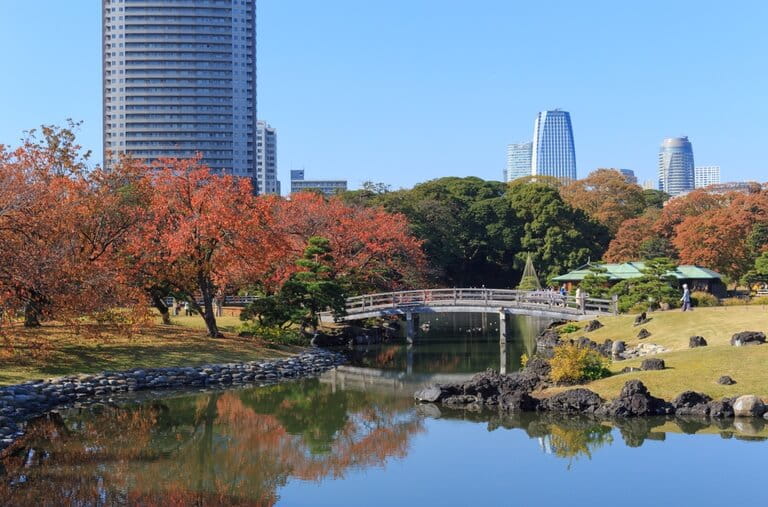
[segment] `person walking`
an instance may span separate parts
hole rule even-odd
[[[683,284],[683,294],[680,300],[682,303],[682,310],[683,312],[687,310],[692,310],[691,305],[691,301],[690,292],[687,284]]]

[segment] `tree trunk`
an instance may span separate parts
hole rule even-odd
[[[165,303],[159,291],[150,288],[150,295],[152,302],[153,306],[160,312],[162,319],[162,323],[165,325],[170,325],[171,323],[169,308]]]
[[[42,310],[44,303],[44,301],[41,295],[35,291],[32,291],[26,303],[25,308],[25,316],[24,327],[32,328],[41,326]]]
[[[205,322],[208,332],[209,337],[214,338],[219,338],[223,337],[222,333],[218,330],[213,305],[214,288],[212,281],[205,275],[199,272],[198,277],[198,286],[203,298],[203,306],[201,310],[201,314]],[[196,302],[195,300],[195,306],[198,306]]]

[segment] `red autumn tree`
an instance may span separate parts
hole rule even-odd
[[[329,239],[334,260],[334,271],[339,278],[346,280],[355,291],[362,291],[382,289],[390,290],[396,287],[413,286],[422,281],[426,264],[420,241],[410,235],[407,222],[403,215],[390,213],[381,208],[367,208],[347,205],[335,197],[328,199],[312,192],[300,192],[292,195],[290,200],[277,201],[277,223],[286,238],[288,249],[280,263],[276,264],[268,284],[275,286],[283,282],[297,269],[295,262],[301,254],[309,238],[317,235]]]
[[[131,253],[146,272],[152,273],[155,280],[170,284],[175,292],[183,295],[202,316],[210,337],[220,337],[213,308],[213,298],[234,280],[258,276],[278,257],[282,243],[274,232],[269,201],[254,198],[250,181],[244,178],[215,175],[199,161],[201,156],[190,159],[162,159],[155,164],[155,173],[152,179],[154,190],[148,219],[143,223]],[[198,298],[202,299],[202,308],[197,304]]]
[[[0,256],[4,260],[0,269],[0,302],[8,309],[25,308],[25,326],[38,326],[43,318],[75,318],[100,312],[116,306],[135,306],[138,302],[127,286],[120,284],[120,273],[112,259],[119,245],[140,218],[141,199],[132,184],[142,179],[134,166],[121,166],[108,173],[100,169],[86,170],[87,157],[76,143],[71,128],[43,127],[41,139],[33,130],[22,146],[11,153],[4,151],[0,159]]]
[[[759,192],[750,194],[736,194],[729,196],[732,200],[727,207],[711,209],[702,213],[689,216],[676,226],[673,242],[680,255],[680,260],[684,263],[702,265],[723,273],[735,280],[745,274],[753,266],[756,253],[747,240],[757,224],[768,224],[768,193]]]

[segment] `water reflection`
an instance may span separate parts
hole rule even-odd
[[[422,420],[413,410],[409,399],[374,395],[357,391],[335,391],[315,380],[267,387],[154,401],[137,407],[113,407],[55,415],[34,424],[24,439],[8,450],[2,464],[5,476],[17,485],[11,487],[5,480],[3,498],[13,498],[15,503],[24,503],[43,496],[53,502],[89,504],[99,498],[102,503],[181,504],[274,504],[280,487],[290,478],[314,481],[343,478],[347,470],[381,465],[389,458],[406,456],[409,439],[423,430]]]

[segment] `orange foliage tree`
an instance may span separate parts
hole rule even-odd
[[[201,163],[199,155],[191,159],[161,159],[155,165],[152,179],[153,193],[148,217],[139,228],[131,249],[132,257],[145,276],[170,286],[174,292],[182,295],[202,315],[210,337],[220,337],[213,308],[214,297],[236,280],[258,277],[280,257],[283,244],[273,225],[271,201],[254,198],[249,179],[215,175]],[[202,301],[202,307],[198,303],[198,296]]]
[[[275,201],[277,226],[284,235],[287,249],[284,256],[274,266],[267,284],[270,289],[282,284],[297,268],[296,263],[311,236],[320,236],[329,239],[334,262],[334,271],[338,277],[347,281],[353,290],[362,291],[414,286],[422,282],[427,263],[419,241],[410,234],[407,221],[402,214],[388,212],[380,207],[349,206],[336,197],[328,199],[315,193],[302,192],[293,194],[290,200]]]
[[[625,220],[636,217],[642,213],[646,205],[642,189],[638,185],[628,182],[624,176],[617,171],[608,169],[599,169],[589,174],[586,178],[575,181],[559,189],[563,200],[573,207],[585,211],[589,216],[608,227],[612,234],[616,233],[620,226]]]

